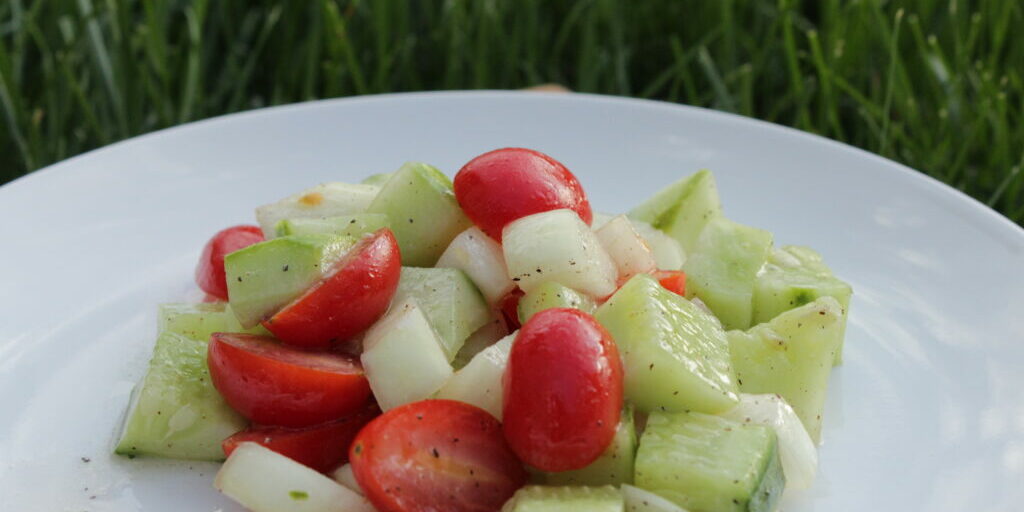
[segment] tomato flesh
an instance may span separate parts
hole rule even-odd
[[[502,298],[497,304],[497,308],[505,322],[508,333],[520,328],[521,324],[519,318],[518,309],[519,303],[524,294],[520,288],[516,287]]]
[[[384,228],[363,239],[333,266],[331,274],[262,324],[283,342],[303,348],[326,349],[335,341],[348,340],[369,327],[385,313],[397,289],[401,270],[401,259],[398,244],[391,230]]]
[[[370,395],[370,387],[360,364],[351,358],[337,354],[308,352],[282,344],[270,337],[245,334],[213,333],[208,348],[208,361],[212,382],[228,404],[242,415],[257,424],[288,427],[305,427],[338,419],[358,411],[367,401]]]
[[[564,471],[582,468],[597,459],[613,439],[623,404],[623,373],[617,349],[610,335],[587,313],[571,308],[553,308],[536,313],[521,328],[512,346],[504,378],[503,428],[505,436],[516,455],[526,463],[544,471]]]
[[[658,271],[653,274],[653,277],[658,280],[662,287],[684,297],[686,293],[686,274],[682,271]]]
[[[229,456],[241,442],[254,442],[318,471],[324,473],[331,471],[347,461],[349,449],[358,432],[371,420],[381,413],[376,404],[371,404],[355,414],[327,423],[301,428],[291,428],[268,426],[252,426],[229,437],[222,444],[225,455]]]
[[[537,151],[523,148],[502,148],[480,155],[463,166],[455,176],[454,187],[456,198],[467,216],[486,234],[500,242],[503,228],[509,223],[527,215],[563,208],[576,211],[582,220],[589,225],[592,221],[591,207],[577,178],[562,164],[553,158]]]
[[[257,226],[247,225],[240,225],[225,229],[215,234],[205,245],[195,272],[195,280],[198,286],[210,296],[223,300],[228,300],[228,295],[224,263],[224,257],[228,254],[257,243],[264,241],[263,231]]]
[[[404,405],[386,412],[371,422],[359,433],[350,451],[350,461],[357,481],[371,503],[381,512],[474,512],[497,511],[526,482],[526,472],[504,440],[499,422],[486,411],[465,403],[448,400],[427,400]]]

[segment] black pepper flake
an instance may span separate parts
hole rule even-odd
[[[242,278],[240,275],[238,278],[237,276],[237,281],[240,282],[242,282]]]
[[[88,463],[92,461],[91,460],[89,457],[81,457],[81,461],[84,463]]]
[[[289,270],[289,265],[287,264],[282,267],[282,269],[285,273],[286,272]]]
[[[517,282],[521,281],[519,277],[515,277],[511,279],[513,280],[511,281]]]
[[[414,223],[414,219],[413,218],[409,218],[408,221],[410,224]]]
[[[436,448],[432,448],[432,454],[434,458],[439,458],[439,453],[437,449]]]

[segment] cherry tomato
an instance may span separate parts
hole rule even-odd
[[[357,481],[371,503],[381,512],[473,512],[498,511],[502,506],[526,480],[526,472],[503,438],[499,422],[486,411],[466,403],[448,400],[426,400],[404,405],[386,412],[371,422],[358,434],[350,452],[350,462]]]
[[[658,280],[661,285],[666,289],[684,297],[686,293],[686,274],[682,271],[664,271],[660,270],[653,273],[653,277]]]
[[[347,461],[349,448],[359,431],[371,420],[380,414],[380,408],[375,403],[354,414],[341,419],[318,425],[296,429],[270,426],[252,426],[229,437],[222,444],[225,455],[229,456],[241,442],[255,442],[267,448],[323,473],[331,471]]]
[[[498,310],[501,314],[505,322],[508,331],[511,332],[519,328],[521,324],[519,319],[518,308],[519,303],[524,294],[522,290],[517,287],[500,299],[497,305]]]
[[[401,271],[401,259],[398,244],[391,230],[384,228],[363,239],[332,267],[332,273],[265,322],[264,326],[283,342],[305,348],[326,349],[335,341],[348,340],[369,327],[386,312],[397,288]]]
[[[610,335],[587,313],[571,308],[555,308],[542,311],[532,316],[520,330],[512,346],[504,378],[503,428],[506,438],[515,453],[526,463],[544,471],[564,471],[582,468],[595,460],[609,445],[615,433],[623,403],[623,373],[617,349]]]
[[[280,343],[269,337],[245,334],[213,333],[208,348],[208,361],[212,382],[230,406],[256,424],[290,427],[304,427],[335,420],[356,412],[363,407],[370,395],[370,387],[360,364],[351,358],[335,354],[306,352]]]
[[[265,240],[262,230],[258,226],[240,225],[225,229],[215,234],[205,245],[195,272],[195,280],[198,286],[206,293],[222,300],[227,300],[228,296],[224,264],[224,256],[228,254]]]
[[[456,198],[467,216],[486,234],[500,242],[503,228],[509,223],[524,216],[557,209],[573,209],[588,226],[592,221],[592,211],[583,189],[574,175],[562,164],[550,156],[533,150],[521,148],[504,148],[485,153],[465,164],[455,176],[454,187]]]

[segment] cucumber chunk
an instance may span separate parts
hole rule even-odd
[[[687,275],[687,297],[699,297],[719,318],[726,329],[745,329],[751,325],[753,292],[756,276],[765,263],[772,244],[772,236],[769,232],[739,224],[721,216],[708,222],[683,268]]]
[[[843,343],[852,289],[850,285],[835,277],[832,272],[824,263],[820,255],[810,248],[798,246],[785,246],[771,252],[766,266],[755,282],[753,301],[753,324],[768,322],[783,312],[803,305],[821,297],[827,296],[835,298],[842,308],[840,344],[836,354],[835,364],[841,364]]]
[[[709,170],[702,170],[692,175],[665,187],[652,197],[629,212],[630,217],[647,223],[664,232],[679,242],[683,249],[690,254],[695,247],[697,240],[707,223],[721,215],[721,206],[714,177]]]
[[[622,494],[612,486],[594,487],[561,487],[527,486],[519,489],[516,493],[503,508],[502,512],[575,512],[579,511],[596,512],[621,512],[625,509]]]
[[[386,173],[381,173],[373,174],[369,176],[361,181],[362,184],[377,186],[379,187],[384,185],[394,174],[394,172],[388,172]]]
[[[372,391],[383,411],[405,404],[428,398],[441,388],[454,372],[437,336],[421,309],[411,299],[396,304],[388,314],[374,325],[364,336],[361,360]]]
[[[503,319],[496,314],[492,313],[492,316],[488,323],[473,332],[465,341],[452,363],[453,367],[457,370],[466,366],[476,355],[497,342],[509,334],[508,330]]]
[[[374,508],[365,498],[318,472],[258,444],[247,442],[239,445],[218,472],[214,481],[214,487],[252,512],[374,512]]]
[[[785,479],[778,455],[776,437],[770,428],[760,425],[748,425],[719,417],[696,413],[666,413],[656,412],[651,414],[640,440],[636,461],[635,485],[664,497],[685,508],[698,511],[747,512],[771,512],[784,491]]]
[[[792,407],[815,442],[819,441],[821,422],[829,377],[841,335],[842,308],[836,300],[830,297],[822,297],[811,303],[783,313],[768,323],[758,325],[747,331],[730,331],[728,335],[731,358],[742,392],[755,394],[766,393],[780,394]]]
[[[755,395],[742,393],[738,405],[720,416],[742,423],[767,425],[775,431],[778,442],[778,449],[788,486],[795,489],[806,489],[810,487],[815,477],[817,466],[817,449],[796,413],[788,403],[778,395],[770,394]]]
[[[243,332],[260,335],[270,335],[269,331],[259,325],[249,329],[243,329],[228,305],[222,303],[170,303],[158,305],[158,333],[171,332],[196,340],[207,341],[214,332]]]
[[[502,417],[503,395],[503,387],[502,380],[515,334],[511,334],[479,353],[463,368],[454,374],[437,393],[437,398],[455,400],[474,405],[490,413],[500,421]]]
[[[627,484],[623,484],[620,489],[624,498],[626,512],[688,512],[674,503],[652,492]]]
[[[208,339],[194,339],[172,332],[165,332],[158,337],[146,376],[135,388],[115,452],[120,455],[148,455],[168,458],[219,461],[225,457],[220,444],[223,440],[246,426],[246,421],[229,407],[211,383],[206,361]]]
[[[627,405],[623,410],[621,418],[612,442],[600,457],[584,468],[569,471],[552,473],[545,473],[545,483],[549,485],[583,485],[588,486],[617,485],[633,482],[634,472],[634,460],[637,447],[637,438],[632,405]]]
[[[357,481],[350,463],[346,463],[336,469],[331,474],[331,478],[338,483],[360,495],[365,495]]]
[[[459,269],[445,268],[425,268],[403,267],[397,291],[393,300],[396,305],[411,298],[415,301],[439,337],[441,345],[448,360],[453,360],[467,338],[491,319],[491,312],[477,288],[465,273]]]
[[[328,235],[305,235],[278,238],[259,243],[229,254],[224,259],[230,306],[243,328],[250,328],[271,316],[321,279],[335,261],[342,257],[357,241],[351,237]]]
[[[258,207],[256,211],[256,218],[267,239],[275,237],[277,223],[285,219],[329,217],[361,213],[365,211],[379,191],[378,187],[364,184],[324,183],[297,193],[274,203]]]
[[[280,221],[276,224],[275,231],[277,237],[297,235],[323,234],[332,235],[345,235],[358,238],[367,234],[389,226],[389,221],[387,215],[362,213],[351,215],[329,217],[285,219]]]
[[[541,284],[524,295],[520,300],[518,306],[518,315],[521,324],[525,324],[530,317],[543,310],[553,308],[572,308],[580,310],[592,315],[596,309],[596,302],[590,297],[553,281],[549,281]]]
[[[595,317],[614,337],[624,364],[626,399],[643,412],[692,410],[711,413],[717,413],[733,407],[737,401],[738,388],[729,357],[729,349],[724,332],[713,317],[686,299],[665,289],[649,275],[638,275],[626,283],[596,312]]]
[[[436,267],[455,268],[463,270],[479,289],[489,304],[496,304],[516,287],[509,276],[501,245],[483,233],[479,228],[472,227],[457,235],[438,260]]]
[[[678,241],[663,232],[644,222],[633,219],[631,221],[634,227],[650,248],[655,260],[658,270],[681,270],[686,260],[686,254]]]
[[[508,224],[503,230],[502,243],[509,274],[525,293],[548,281],[554,281],[595,297],[605,297],[614,292],[617,274],[614,264],[591,229],[572,210],[560,209],[527,216]]]
[[[618,273],[618,280],[623,281],[637,274],[651,272],[657,269],[657,263],[650,247],[625,215],[621,215],[614,218],[595,231],[597,238],[615,265]]]
[[[383,186],[366,211],[372,213],[386,214],[391,222],[391,227],[398,241],[404,266],[432,267],[444,250],[459,233],[470,227],[471,223],[462,211],[455,198],[451,181],[437,169],[424,163],[409,162],[403,165]]]

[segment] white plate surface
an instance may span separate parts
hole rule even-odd
[[[236,509],[210,487],[217,465],[117,458],[109,453],[131,385],[143,374],[154,339],[156,304],[197,298],[191,274],[203,242],[223,226],[252,221],[252,208],[321,181],[356,181],[369,174],[393,170],[406,160],[423,160],[451,173],[473,156],[498,146],[527,146],[552,154],[579,176],[597,210],[624,211],[664,185],[705,166],[715,172],[728,216],[774,232],[778,244],[799,243],[819,248],[836,272],[854,286],[845,364],[833,373],[826,412],[820,476],[812,490],[786,497],[784,510],[1019,511],[1024,493],[1024,230],[964,195],[890,161],[821,138],[740,117],[660,103],[582,95],[482,92],[395,95],[319,102],[230,116],[148,135],[74,158],[0,188],[0,497],[3,510],[84,510],[207,511]]]

